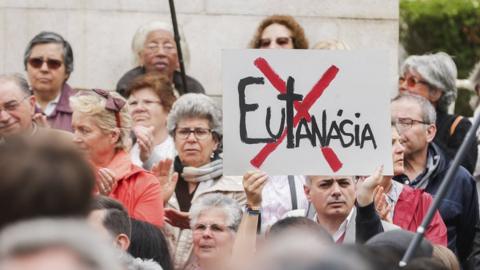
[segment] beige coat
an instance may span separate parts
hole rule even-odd
[[[246,203],[246,198],[242,183],[242,178],[237,176],[224,176],[214,182],[212,186],[208,186],[208,182],[201,182],[198,187],[192,199],[192,205],[200,198],[207,194],[218,193],[225,195],[235,200],[242,206]],[[184,269],[193,259],[192,253],[193,249],[193,244],[192,231],[189,229],[179,230],[181,229],[165,224],[165,231],[172,244],[172,255],[174,259],[174,269],[179,270]],[[179,205],[174,192],[168,203],[167,207],[173,208],[179,210]]]

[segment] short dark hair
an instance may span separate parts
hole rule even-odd
[[[101,195],[98,195],[93,198],[91,205],[90,212],[97,210],[105,210],[105,215],[103,220],[103,224],[105,227],[114,237],[120,234],[125,234],[130,238],[131,236],[132,226],[130,218],[127,211],[121,202],[109,197]]]
[[[0,228],[10,223],[26,219],[41,217],[62,217],[79,216],[83,217],[87,215],[94,187],[95,177],[92,169],[81,153],[72,146],[62,143],[57,140],[35,137],[26,138],[16,137],[0,144],[0,170],[1,174],[0,189]]]
[[[159,264],[163,270],[173,270],[174,268],[170,253],[168,241],[166,239],[162,231],[154,225],[147,222],[134,219],[132,219],[132,233],[131,242],[128,251],[134,258],[152,259]]]
[[[32,52],[33,47],[39,44],[47,44],[51,43],[58,44],[62,45],[63,51],[63,59],[65,66],[67,75],[69,75],[73,72],[74,68],[74,62],[73,51],[71,46],[69,42],[65,40],[62,36],[54,32],[42,31],[33,38],[28,44],[24,53],[24,66],[27,71],[27,64]]]
[[[288,218],[281,219],[274,223],[271,227],[269,231],[269,237],[274,237],[284,233],[285,231],[293,229],[296,230],[303,230],[315,233],[317,235],[322,239],[326,240],[328,242],[333,242],[332,238],[328,232],[319,224],[310,219],[303,217],[286,217]]]

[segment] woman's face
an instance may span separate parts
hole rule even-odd
[[[115,152],[115,145],[119,138],[119,134],[114,132],[106,133],[100,128],[93,117],[75,110],[72,115],[72,125],[74,132],[73,141],[87,156],[94,164],[99,166],[110,162],[110,160],[105,160]]]
[[[173,34],[165,30],[157,30],[151,32],[148,34],[144,44],[144,47],[140,53],[140,57],[145,68],[149,72],[156,71],[167,75],[172,80],[174,72],[178,66],[178,59],[176,45]]]
[[[161,104],[160,98],[149,88],[144,88],[134,92],[128,99],[129,110],[131,114],[134,125],[139,125],[147,127],[153,126],[155,131],[157,132],[166,128],[166,121],[168,113],[166,112]]]
[[[194,254],[200,262],[218,262],[230,257],[235,236],[234,231],[229,228],[227,222],[227,217],[223,210],[216,208],[205,210],[201,213],[193,227],[193,234]]]
[[[61,44],[51,43],[47,43],[45,44],[38,44],[33,47],[27,65],[27,73],[32,89],[37,93],[45,92],[52,93],[59,93],[68,77],[63,57],[63,49]]]
[[[280,24],[275,23],[268,26],[263,30],[260,41],[260,49],[293,49],[293,43],[292,34],[290,30],[285,26]]]
[[[218,142],[213,136],[210,127],[209,120],[204,118],[186,118],[179,121],[176,126],[174,139],[177,152],[181,161],[184,166],[200,167],[210,162],[210,158],[212,154],[218,147]]]

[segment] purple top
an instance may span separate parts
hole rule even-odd
[[[48,116],[47,115],[47,120],[51,127],[57,129],[64,130],[70,132],[74,132],[71,124],[72,118],[72,110],[69,104],[69,100],[70,96],[72,96],[76,93],[66,82],[62,89],[59,100],[53,112]],[[41,109],[37,105],[34,113],[43,113]]]

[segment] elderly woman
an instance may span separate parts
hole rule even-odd
[[[72,124],[74,131],[74,141],[85,154],[94,167],[97,177],[97,189],[101,194],[109,196],[122,202],[131,217],[149,222],[158,226],[163,226],[163,203],[160,185],[156,177],[131,163],[130,158],[127,152],[131,144],[130,139],[131,119],[123,98],[117,93],[96,89],[81,91],[69,99],[73,110]]]
[[[72,111],[69,104],[69,97],[73,95],[74,91],[66,82],[73,70],[73,54],[71,46],[63,37],[56,33],[52,32],[41,32],[32,39],[28,44],[24,54],[24,64],[37,105],[35,118],[41,125],[48,125],[54,128],[68,131],[72,131],[71,121],[72,115]]]
[[[155,163],[165,159],[172,159],[176,156],[175,146],[172,138],[168,133],[166,125],[167,117],[176,99],[170,82],[168,78],[161,75],[150,73],[136,78],[126,93],[128,97],[128,103],[134,126],[133,130],[136,138],[136,141],[130,152],[132,161],[135,165],[141,166],[149,171]]]
[[[139,27],[132,40],[132,49],[136,67],[123,75],[117,84],[117,90],[120,94],[124,95],[130,84],[135,78],[141,75],[152,72],[165,74],[174,85],[176,92],[180,95],[191,92],[196,93],[205,93],[204,89],[200,83],[190,76],[186,76],[187,87],[183,86],[180,72],[178,72],[179,62],[177,52],[177,45],[174,39],[174,34],[172,25],[168,23],[160,21],[153,21]],[[188,56],[187,45],[181,42],[180,46],[184,55]],[[181,40],[184,41],[185,39],[182,35]]]
[[[173,229],[169,232],[175,244],[175,269],[183,268],[191,254],[191,232],[188,228],[188,214],[192,204],[209,193],[221,193],[233,199],[241,204],[245,203],[245,195],[240,178],[223,176],[223,163],[219,155],[222,136],[222,113],[212,99],[205,95],[191,93],[180,97],[173,106],[168,117],[167,126],[169,133],[173,136],[176,149],[178,154],[174,162],[174,171],[178,177],[178,181],[169,194],[165,194],[165,200],[168,200],[168,207],[165,213],[168,222],[182,230]]]
[[[190,211],[191,221],[191,228],[193,232],[193,252],[196,260],[185,269],[219,270],[222,269],[228,269],[232,253],[236,232],[238,229],[242,216],[242,211],[238,203],[230,198],[220,194],[210,194],[195,202]]]
[[[436,124],[437,130],[434,140],[446,153],[449,158],[453,159],[465,137],[471,125],[468,119],[461,116],[448,114],[448,106],[455,100],[457,92],[456,86],[457,70],[455,63],[449,55],[442,52],[434,54],[418,55],[414,55],[407,58],[402,65],[401,70],[401,75],[399,79],[399,92],[408,92],[422,96],[428,99],[434,106],[436,110],[437,116]],[[464,167],[471,173],[474,171],[477,158],[477,149],[474,141],[461,164]]]
[[[288,49],[308,49],[309,47],[307,38],[305,36],[303,28],[300,25],[292,16],[284,15],[274,15],[264,19],[258,27],[254,37],[249,46],[250,48],[263,49],[279,48]]]

